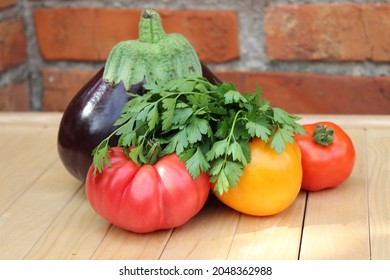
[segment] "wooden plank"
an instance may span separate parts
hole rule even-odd
[[[4,132],[5,138],[4,140],[7,141],[7,146],[3,149],[0,166],[1,170],[0,177],[0,189],[1,193],[0,200],[0,215],[27,189],[59,158],[56,149],[56,135],[57,129],[52,127],[48,128],[24,127],[20,129],[21,132],[15,134],[15,130],[11,129]],[[20,139],[12,141],[14,135],[20,136]]]
[[[354,170],[348,180],[341,185],[334,189],[330,189],[317,192],[312,192],[308,194],[308,198],[302,242],[300,255],[300,259],[370,259],[370,253],[368,223],[368,211],[366,181],[365,146],[365,134],[363,129],[350,129],[346,131],[350,136],[354,144],[356,151],[356,161]]]
[[[80,186],[80,182],[69,175],[58,160],[44,173],[20,196],[18,200],[9,207],[0,217],[0,259],[22,259],[31,249],[36,243],[58,214],[69,201],[69,200]],[[17,179],[21,180],[20,176],[27,176],[21,173]]]
[[[373,128],[390,128],[390,115],[346,115],[340,114],[336,115],[332,114],[324,114],[320,115],[316,114],[298,114],[302,118],[301,123],[308,123],[322,121],[326,120],[334,122],[343,127],[350,128],[364,128],[368,127]],[[40,127],[49,126],[58,127],[62,117],[63,112],[0,112],[0,125],[4,124],[22,126],[42,126]]]
[[[90,206],[85,194],[85,189],[82,185],[76,194],[60,214],[56,217],[54,222],[48,227],[44,234],[25,257],[27,259],[90,259],[99,245],[102,241],[109,230],[111,225],[95,213]]]
[[[161,256],[161,259],[226,259],[231,245],[239,218],[240,213],[224,205],[220,202],[211,194],[210,197],[203,209],[187,223],[181,227],[175,229],[166,247]]]
[[[32,140],[38,134],[49,132],[43,128],[36,128],[26,127],[22,128],[9,125],[0,125],[0,147],[2,150],[2,156],[0,160],[0,168],[10,165],[12,160],[17,160],[21,162],[23,155],[23,150],[31,149],[32,145],[37,145],[37,142],[31,141],[27,141],[26,139]],[[2,170],[0,176],[5,174]],[[18,155],[20,157],[15,159]],[[0,183],[1,186],[1,180]]]
[[[135,234],[118,228],[110,224],[94,212],[89,203],[85,195],[85,191],[83,186],[50,226],[40,240],[26,257],[28,259],[157,259],[160,255],[170,235],[171,230],[163,231],[158,231],[148,234]]]
[[[22,114],[0,113],[0,147],[3,151],[0,163],[0,259],[220,259],[293,259],[299,233],[299,220],[302,216],[302,203],[305,199],[302,193],[293,206],[281,214],[266,218],[257,218],[239,214],[214,199],[209,200],[204,209],[184,226],[171,230],[159,231],[149,234],[134,234],[112,226],[94,213],[85,197],[81,183],[69,175],[58,159],[56,147],[56,140],[61,114],[31,113]],[[300,251],[300,259],[390,259],[390,116],[374,116],[304,115],[303,123],[327,119],[340,124],[351,135],[358,153],[354,172],[347,182],[335,189],[309,194]]]
[[[231,259],[253,259],[296,260],[299,254],[301,235],[306,199],[306,192],[300,192],[295,202],[287,209],[279,214],[267,217],[256,217],[242,214],[235,234],[228,258]]]
[[[303,124],[307,123],[311,123],[323,121],[328,121],[333,122],[346,129],[349,128],[379,128],[390,129],[390,115],[333,115],[329,114],[317,115],[307,114],[298,115],[302,118],[299,122]]]
[[[0,112],[0,125],[26,126],[52,127],[58,127],[63,113],[61,112],[17,112],[19,113],[11,112]]]
[[[119,228],[113,225],[109,233],[98,248],[92,258],[93,259],[109,259],[120,260],[124,259],[135,260],[150,260],[159,258],[167,243],[172,232],[172,229],[155,231],[155,232],[140,234],[130,232]]]
[[[371,243],[371,258],[378,260],[386,260],[390,259],[390,130],[374,129],[367,129],[367,138],[368,142],[367,151],[368,180],[369,202],[370,229]]]

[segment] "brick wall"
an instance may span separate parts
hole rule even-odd
[[[216,0],[204,1],[188,0],[147,1],[79,1],[2,0],[0,6],[0,110],[25,110],[62,111],[76,92],[103,64],[112,46],[119,41],[137,38],[138,21],[141,9],[153,6],[160,12],[166,33],[176,32],[183,33],[192,44],[200,57],[222,80],[234,82],[241,91],[253,91],[257,83],[263,88],[265,98],[270,100],[273,105],[282,107],[294,113],[337,113],[390,114],[390,4],[385,1],[314,1],[299,0],[292,3],[287,0],[252,0],[232,1]]]
[[[29,110],[29,99],[28,78],[20,73],[22,68],[25,68],[27,61],[27,45],[23,18],[17,14],[12,12],[15,8],[17,4],[17,0],[5,0],[0,2],[0,11],[5,14],[7,12],[7,16],[0,17],[0,100],[0,110],[13,110],[17,111],[24,110]],[[16,76],[11,78],[12,75]]]

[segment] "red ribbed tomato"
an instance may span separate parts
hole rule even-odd
[[[93,175],[94,169],[93,164],[89,169],[86,181],[86,193],[91,205],[96,212],[108,221],[121,228],[135,232],[142,233],[181,226],[197,214],[206,202],[210,189],[209,176],[203,173],[194,180],[186,169],[185,165],[176,154],[170,154],[161,158],[153,165],[143,165],[139,166],[126,156],[122,148],[114,147],[110,153],[111,167],[105,167],[101,173]]]

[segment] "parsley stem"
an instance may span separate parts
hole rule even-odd
[[[200,112],[205,109],[209,107],[207,106],[205,106],[198,109],[198,110],[193,113],[193,115],[197,115],[198,112]]]
[[[231,142],[231,138],[233,137],[234,139],[234,129],[238,119],[238,116],[244,111],[240,110],[235,114],[235,116],[233,120],[232,127],[228,136],[226,139],[227,139],[227,143],[225,151],[225,156],[224,160],[226,163],[227,159],[229,146]],[[236,141],[235,138],[234,141]]]
[[[216,100],[216,98],[212,96],[202,92],[194,92],[188,91],[180,92],[178,91],[174,92],[165,91],[161,92],[164,93],[164,96],[163,96],[159,99],[153,102],[153,103],[157,104],[163,100],[170,97],[177,95],[175,98],[176,100],[179,99],[180,96],[185,95],[197,95],[195,94],[203,95],[208,98],[214,100]]]

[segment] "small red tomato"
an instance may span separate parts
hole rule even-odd
[[[94,168],[92,164],[87,174],[86,185],[86,192],[88,200],[95,211],[109,222],[121,228],[138,233],[143,233],[181,226],[198,213],[206,202],[210,189],[209,175],[202,173],[194,180],[186,169],[185,165],[176,154],[170,154],[162,157],[153,165],[148,164],[139,166],[129,159],[121,147],[114,147],[110,153],[111,166],[105,168],[94,176]]]
[[[355,163],[355,150],[352,142],[350,138],[344,130],[334,123],[330,122],[321,122],[317,123],[302,125],[306,132],[305,136],[299,134],[294,137],[300,147],[302,155],[302,160],[303,176],[301,189],[309,191],[317,191],[329,188],[333,188],[338,186],[344,182],[351,174]]]

